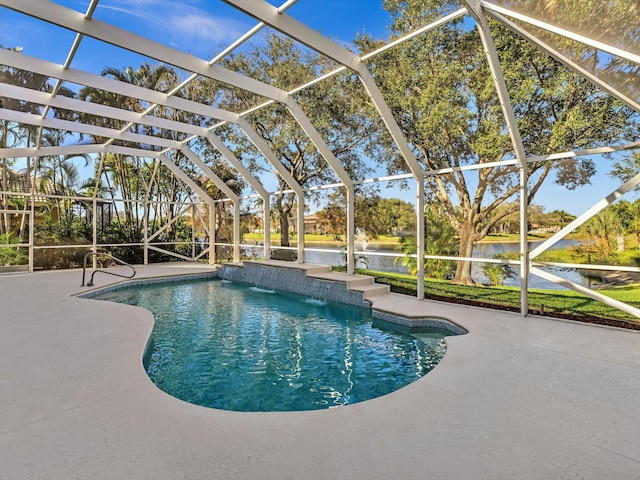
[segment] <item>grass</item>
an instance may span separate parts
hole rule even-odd
[[[640,283],[633,283],[604,290],[600,290],[601,293],[615,299],[629,304],[640,308]]]
[[[529,307],[533,314],[543,310],[544,314],[565,316],[573,318],[585,318],[614,319],[634,323],[640,323],[640,319],[573,291],[530,289],[529,294]],[[448,281],[425,279],[425,298],[455,302],[464,301],[492,307],[520,308],[520,289],[516,287],[494,286],[470,286],[454,284]],[[416,280],[413,276],[395,273],[357,269],[356,273],[375,277],[377,283],[389,285],[393,292],[415,296],[417,291]],[[640,308],[640,284],[633,284],[601,291],[605,295]],[[333,267],[337,270],[345,270],[341,267]]]

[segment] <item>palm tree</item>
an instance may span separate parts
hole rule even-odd
[[[576,217],[572,215],[564,210],[554,210],[550,215],[559,225],[561,229],[570,221],[574,220]]]
[[[89,154],[67,154],[46,157],[42,157],[37,164],[37,168],[39,181],[36,190],[43,194],[67,197],[75,197],[79,195],[78,188],[81,183],[79,168],[73,163],[73,159],[83,159],[86,167],[91,160]],[[73,213],[72,208],[74,201],[68,198],[59,198],[55,197],[50,204],[49,212],[51,220],[55,220],[56,214],[59,222],[64,222],[65,225],[70,225],[73,220]],[[45,131],[42,136],[42,144],[50,146],[61,145],[66,136],[65,132],[55,131]]]
[[[125,229],[133,239],[140,236],[142,225],[142,220],[139,214],[139,203],[144,197],[148,181],[143,177],[147,176],[149,181],[153,166],[149,168],[142,159],[121,154],[108,154],[105,158],[103,172],[108,191],[121,197],[124,201],[122,206]],[[111,77],[117,80],[157,91],[167,91],[179,82],[179,78],[174,69],[168,66],[144,63],[138,68],[128,67],[122,70],[110,66],[102,71],[103,76]],[[140,99],[112,93],[86,86],[79,93],[79,97],[84,100],[138,112],[143,112],[146,106]],[[171,202],[175,202],[180,185],[171,173],[162,172],[163,181],[155,182],[152,193],[159,201],[164,200],[169,220],[173,218],[176,206]],[[141,125],[134,125],[129,128],[136,133],[167,137],[176,134]],[[126,126],[122,122],[112,119],[96,119],[92,117],[92,121],[106,127],[121,129]],[[98,142],[105,140],[97,137]]]
[[[0,65],[0,82],[12,85],[16,85],[34,90],[42,91],[46,89],[48,77],[20,69]],[[29,146],[35,137],[36,127],[0,120],[0,148],[10,148],[21,144]],[[40,105],[31,102],[2,97],[2,108],[33,113],[39,113]],[[9,177],[11,164],[9,159],[1,159],[0,182],[0,191],[8,191]],[[0,234],[9,232],[9,218],[7,214],[2,214],[0,224]],[[1,208],[7,211],[9,204],[9,199],[3,193]]]
[[[616,215],[613,208],[608,207],[585,223],[584,226],[586,233],[596,238],[597,242],[601,249],[602,256],[605,257],[611,253],[612,245],[612,237],[617,237],[623,233],[623,225],[618,215]]]
[[[629,233],[635,234],[636,238],[637,248],[640,249],[640,199],[639,199],[632,203],[630,202],[624,202],[622,205],[626,217],[626,221],[627,227]]]

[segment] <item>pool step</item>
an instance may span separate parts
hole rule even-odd
[[[346,283],[349,290],[363,293],[365,299],[378,295],[383,295],[389,293],[389,287],[385,285],[376,284],[373,277],[362,275],[350,275],[345,273],[329,271],[327,272],[312,272],[307,271],[307,276],[313,278],[330,281],[336,281]]]
[[[311,264],[299,264],[291,262],[276,260],[268,260],[260,263],[266,265],[280,267],[299,269],[304,270],[307,277],[314,279],[345,283],[348,289],[352,291],[362,293],[365,300],[374,297],[388,294],[391,288],[387,285],[376,284],[373,277],[365,275],[350,275],[346,273],[332,271],[330,266]]]
[[[387,285],[374,284],[368,285],[361,285],[353,287],[350,286],[349,289],[355,291],[362,292],[365,299],[380,295],[385,295],[389,293],[391,288]]]

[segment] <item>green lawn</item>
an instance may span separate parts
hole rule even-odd
[[[628,322],[639,323],[640,319],[603,304],[578,293],[566,290],[550,290],[530,289],[529,294],[529,307],[533,312],[538,312],[542,309],[546,314],[563,314],[569,316],[623,320]],[[425,279],[425,298],[454,301],[459,299],[484,304],[488,306],[502,306],[516,308],[520,308],[520,290],[516,287],[467,286],[454,284],[450,282],[430,279]],[[409,275],[385,272],[358,269],[356,273],[375,277],[376,282],[389,285],[393,292],[416,296],[416,278]],[[600,291],[601,293],[634,306],[640,308],[640,284],[633,284]],[[333,267],[338,270],[345,269]]]

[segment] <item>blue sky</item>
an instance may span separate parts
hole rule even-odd
[[[219,45],[233,42],[257,23],[254,19],[219,0],[101,0],[93,18],[113,24],[154,40],[203,58],[210,58],[220,50]],[[358,32],[365,31],[377,37],[384,36],[389,15],[381,8],[381,0],[300,0],[286,11],[290,15],[327,35],[345,42],[351,42]],[[34,19],[29,19],[0,7],[0,42],[5,46],[22,45],[25,53],[38,52],[39,57],[63,64],[75,34]],[[96,73],[109,61],[108,65],[130,65],[138,63],[142,57],[86,39],[82,43],[73,65],[79,68],[87,68]],[[89,0],[58,0],[57,3],[84,13],[89,5]],[[43,38],[50,40],[42,43]]]
[[[93,17],[203,58],[210,58],[220,50],[220,45],[229,44],[255,25],[256,21],[219,0],[101,0]],[[389,15],[381,8],[381,0],[300,0],[287,11],[293,17],[337,40],[348,43],[359,33],[366,32],[376,37],[386,37]],[[75,34],[34,19],[30,19],[0,7],[0,43],[6,47],[23,46],[23,54],[36,56],[60,64],[64,62]],[[598,172],[590,187],[583,187],[571,192],[548,181],[534,202],[550,210],[562,209],[577,215],[616,188],[617,184],[606,175],[610,167],[610,160],[597,158]],[[92,40],[85,37],[71,66],[98,74],[106,65],[120,68],[139,64],[150,59]],[[89,5],[89,0],[58,0],[60,4],[84,13]],[[382,188],[383,196],[396,196],[413,202],[414,192]],[[253,41],[259,43],[261,37],[257,36]],[[280,5],[274,0],[270,0],[273,5]]]

